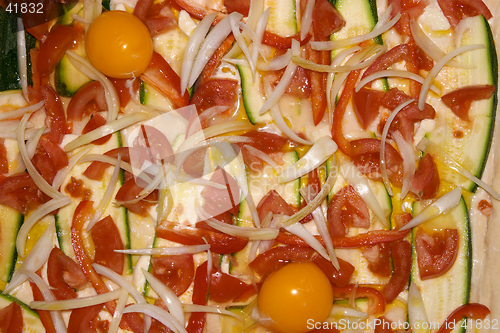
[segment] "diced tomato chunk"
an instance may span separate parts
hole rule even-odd
[[[364,87],[358,91],[354,93],[353,98],[353,103],[355,112],[358,120],[363,128],[365,129],[376,119],[379,114],[379,109],[381,105],[380,101],[384,94],[384,92]]]
[[[85,134],[106,124],[106,119],[102,116],[99,114],[93,114],[82,131],[82,134]],[[109,134],[101,138],[92,141],[93,144],[98,145],[102,145],[108,142],[113,134]]]
[[[333,285],[337,286],[342,287],[346,286],[349,282],[354,271],[354,266],[348,262],[338,257],[339,269],[338,271],[331,262],[319,255],[314,255],[311,261],[318,266],[325,274]]]
[[[327,0],[316,0],[313,12],[313,28],[315,39],[320,41],[329,40],[331,34],[338,31],[345,26],[345,20],[331,3]]]
[[[28,173],[22,173],[0,179],[0,204],[2,204],[13,208],[19,211],[24,215],[36,208],[42,203],[48,200],[46,196],[40,194],[38,188]]]
[[[258,215],[260,220],[262,221],[270,211],[273,214],[281,214],[291,216],[296,212],[296,209],[289,204],[281,197],[279,193],[274,190],[270,190],[261,200],[257,206]]]
[[[62,25],[58,24],[53,27],[47,37],[40,46],[40,51],[38,57],[38,68],[39,72],[42,77],[47,76],[53,72],[56,66],[62,58],[67,50],[73,47],[76,43],[81,33],[80,29],[75,26]]]
[[[140,79],[134,79],[131,81],[128,79],[109,78],[118,94],[120,102],[120,106],[123,108],[127,106],[133,95],[137,94],[140,88]]]
[[[440,276],[447,272],[454,265],[458,250],[458,231],[455,229],[446,229],[443,231],[437,231],[431,234],[426,233],[422,228],[418,228],[416,236],[416,247],[419,270],[421,279],[428,279]]]
[[[250,0],[224,0],[224,5],[229,13],[236,12],[240,13],[245,17],[247,17],[249,12],[250,6]]]
[[[170,288],[179,296],[187,290],[193,281],[195,270],[193,258],[193,255],[189,254],[185,254],[183,255],[175,255],[169,256],[153,257],[151,261],[152,267],[152,274],[163,282],[166,286]]]
[[[362,252],[364,257],[368,262],[368,268],[371,272],[375,274],[383,277],[387,277],[391,276],[391,261],[390,252],[389,248],[386,243],[382,243],[369,247],[363,248]]]
[[[95,249],[94,262],[103,265],[121,275],[123,271],[124,267],[125,258],[124,254],[116,252],[116,250],[123,250],[124,246],[120,234],[119,230],[112,218],[108,215],[103,219],[98,222],[92,227],[91,232],[92,239],[94,243]]]
[[[67,119],[70,121],[78,121],[82,120],[84,116],[94,113],[98,111],[103,111],[107,110],[107,106],[105,96],[105,92],[103,87],[99,81],[91,81],[80,88],[71,99],[68,105],[67,114]]]
[[[60,99],[54,90],[48,85],[43,85],[41,88],[41,92],[44,102],[47,117],[45,122],[50,129],[49,133],[44,134],[49,140],[55,143],[60,144],[64,136],[68,131],[68,125],[66,121],[66,115],[62,103]]]
[[[100,321],[98,316],[100,312],[103,308],[102,304],[92,306],[79,308],[72,310],[69,320],[68,327],[68,332],[96,333],[99,332],[96,328],[96,324]],[[105,322],[109,325],[108,321]]]
[[[438,191],[440,183],[439,173],[438,172],[437,167],[431,155],[427,153],[420,161],[412,182],[413,189],[417,195],[424,199],[434,198]]]
[[[235,39],[233,34],[230,34],[222,43],[211,57],[205,66],[200,76],[197,81],[196,86],[200,87],[213,78],[213,76],[219,67],[221,63],[223,58],[233,45]],[[232,3],[237,1],[231,1]]]
[[[455,27],[462,19],[479,15],[483,15],[488,21],[492,16],[491,12],[482,0],[438,0],[438,3],[443,13],[446,17],[451,25]]]
[[[22,311],[20,305],[15,302],[11,302],[8,306],[5,307],[0,310],[0,332],[17,333],[21,333],[23,329],[24,324],[23,323],[23,318]]]
[[[52,290],[55,297],[60,300],[65,299],[76,298],[77,294],[74,289],[82,288],[88,282],[79,265],[58,248],[54,247],[49,256],[47,267],[47,276],[49,284],[53,289]]]
[[[83,173],[87,178],[95,180],[102,180],[104,176],[106,169],[111,166],[111,164],[98,161],[96,161],[91,163]],[[109,151],[103,155],[109,156],[117,159],[119,154],[121,156],[121,160],[130,163],[130,149],[132,148],[126,147],[119,147],[121,148],[116,148]]]
[[[193,289],[193,293],[192,300],[193,304],[206,305],[207,303],[210,284],[208,273],[208,265],[207,261],[206,261],[197,267],[195,277]],[[186,329],[189,333],[202,333],[205,325],[206,319],[206,312],[194,312],[190,315]]]
[[[246,291],[250,286],[239,279],[231,275],[222,272],[217,270],[212,273],[210,281],[210,293],[209,298],[213,301],[219,303],[224,303],[232,301]],[[250,288],[252,289],[256,292],[254,288]]]
[[[194,94],[190,103],[196,105],[198,112],[200,113],[209,108],[215,106],[226,106],[230,108],[234,107],[238,97],[238,82],[230,79],[211,79],[199,87]]]
[[[252,139],[251,143],[244,143],[267,153],[278,152],[283,150],[289,143],[289,140],[282,136],[270,132],[254,130],[251,130],[243,135]]]
[[[122,202],[122,205],[130,211],[141,216],[148,216],[149,210],[153,203],[157,201],[157,191],[155,190],[144,199],[137,202],[129,202],[138,199],[140,192],[144,189],[136,183],[136,179],[132,177],[121,186],[115,197],[116,200]]]
[[[368,228],[370,225],[370,217],[368,208],[366,204],[360,196],[356,192],[352,186],[346,186],[335,194],[328,205],[327,218],[330,234],[332,238],[346,236],[349,226],[364,228]]]
[[[458,117],[464,120],[469,121],[469,110],[471,105],[473,101],[481,100],[490,98],[496,90],[495,86],[491,85],[477,85],[475,86],[470,86],[457,89],[453,91],[442,96],[441,99],[445,105],[449,107]]]

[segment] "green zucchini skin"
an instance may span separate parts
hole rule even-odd
[[[21,88],[18,64],[17,47],[17,33],[16,35],[17,20],[16,16],[7,13],[4,9],[0,8],[0,91],[13,90],[19,89]],[[29,50],[35,47],[36,39],[29,33],[25,32],[27,55],[27,59],[28,69],[27,73],[28,77],[28,84],[32,84],[31,73],[31,59]]]

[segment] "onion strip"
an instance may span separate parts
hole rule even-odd
[[[59,198],[53,199],[41,205],[36,209],[29,215],[21,226],[18,233],[16,240],[16,247],[17,251],[21,257],[25,257],[25,252],[26,242],[28,235],[33,226],[41,219],[45,216],[56,210],[65,206],[71,203],[71,198],[64,196]]]
[[[68,310],[81,308],[109,302],[115,300],[120,297],[120,295],[123,289],[118,289],[106,293],[100,294],[94,295],[96,296],[81,297],[73,299],[62,300],[44,301],[34,301],[30,303],[30,308],[37,310]]]
[[[380,160],[380,166],[383,182],[389,195],[392,196],[393,192],[388,178],[386,161],[385,150],[385,146],[388,133],[390,127],[397,114],[407,106],[416,100],[411,99],[399,105],[392,111],[385,124],[383,130],[381,139]]]
[[[309,0],[306,5],[305,11],[304,12],[301,18],[300,37],[301,41],[303,41],[306,37],[312,25],[313,17],[313,11],[315,4],[315,0]]]
[[[275,162],[273,158],[264,152],[252,146],[248,145],[244,145],[245,149],[250,153],[256,157],[267,163],[269,165],[275,170],[278,170],[279,168],[278,164]]]
[[[62,169],[58,170],[55,177],[54,178],[52,185],[54,188],[59,189],[62,185],[64,181],[76,164],[78,164],[83,157],[89,152],[91,148],[89,147],[84,149],[83,149],[70,158],[68,162],[68,165]]]
[[[412,181],[414,177],[415,171],[415,153],[412,145],[407,142],[403,137],[399,131],[394,131],[392,135],[397,145],[403,159],[403,166],[404,172],[402,188],[400,194],[400,198],[404,199],[408,193],[411,187]]]
[[[44,101],[42,101],[35,104],[26,106],[15,110],[0,112],[0,121],[4,120],[15,119],[16,119],[25,115],[25,114],[34,112],[40,109],[44,106]]]
[[[323,202],[333,187],[335,183],[337,176],[337,168],[332,168],[329,174],[323,187],[320,191],[306,206],[290,217],[282,223],[285,227],[293,224],[298,222],[311,213]],[[333,154],[334,164],[336,160],[335,156]]]
[[[17,21],[17,31],[16,35],[17,43],[17,53],[19,73],[21,89],[25,100],[29,102],[28,87],[27,64],[27,54],[26,47],[25,30],[22,18],[18,16]]]
[[[71,151],[77,148],[90,143],[95,140],[123,129],[139,122],[148,120],[152,117],[150,114],[143,112],[138,112],[130,114],[118,119],[111,121],[104,125],[89,132],[85,134],[80,136],[74,140],[65,145],[64,149],[66,152]]]
[[[416,216],[409,222],[399,229],[401,231],[407,230],[412,228],[420,224],[432,219],[457,206],[462,198],[462,190],[460,187],[456,187],[455,189],[447,193],[435,201]]]
[[[210,248],[210,244],[203,244],[201,245],[195,245],[177,246],[161,247],[138,249],[132,249],[114,250],[114,252],[133,255],[145,255],[168,256],[173,255],[192,254],[201,253],[206,251]]]
[[[119,327],[123,313],[123,309],[125,308],[128,298],[129,294],[126,290],[122,289],[118,298],[115,310],[113,314],[113,317],[109,325],[108,332],[109,333],[114,333],[118,332]]]
[[[430,86],[435,78],[444,66],[452,59],[460,54],[474,50],[486,48],[484,45],[468,45],[466,46],[460,47],[452,51],[438,61],[428,74],[423,83],[419,97],[418,104],[419,109],[422,110],[424,109],[426,99]]]
[[[321,256],[327,260],[330,260],[329,255],[321,243],[315,238],[313,234],[300,223],[296,223],[289,226],[285,227],[285,230],[297,236],[306,242],[312,248],[318,252]]]
[[[392,69],[390,70],[384,70],[376,72],[365,77],[361,80],[356,87],[355,91],[357,92],[368,83],[372,81],[380,78],[391,77],[398,77],[410,79],[423,84],[425,79],[421,76],[417,74],[411,72],[400,70],[396,70]],[[441,94],[441,90],[433,84],[429,87],[431,91],[439,95]]]
[[[124,309],[123,313],[137,312],[142,313],[151,317],[157,320],[175,332],[187,333],[186,329],[178,324],[174,316],[165,310],[154,305],[145,303],[147,304],[134,304],[129,306]]]

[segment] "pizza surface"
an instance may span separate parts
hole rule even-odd
[[[499,3],[494,0],[236,0],[115,0],[107,1],[77,0],[64,3],[1,1],[0,28],[0,332],[401,332],[488,332],[500,329],[500,302],[497,277],[500,273],[500,180],[497,176],[499,132],[496,117],[498,94]]]

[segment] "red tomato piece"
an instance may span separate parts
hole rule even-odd
[[[192,98],[190,103],[195,105],[199,113],[200,113],[209,108],[215,106],[226,106],[230,108],[234,107],[237,101],[238,95],[238,82],[230,79],[211,79],[203,84],[197,89]]]
[[[242,293],[250,286],[237,278],[231,275],[224,273],[220,271],[216,271],[212,273],[210,280],[210,293],[209,298],[213,301],[219,303],[224,303],[232,301]]]
[[[192,300],[193,304],[203,305],[207,304],[209,288],[208,267],[207,261],[197,267],[195,277]],[[205,325],[206,319],[206,312],[194,312],[190,315],[186,329],[189,333],[202,333]]]
[[[382,243],[373,246],[367,247],[362,250],[363,255],[368,262],[368,267],[371,272],[375,274],[383,277],[387,277],[391,276],[392,269],[391,268],[391,261],[390,252],[389,248],[386,243]]]
[[[411,31],[409,25],[410,18],[418,18],[423,12],[428,3],[428,0],[389,0],[388,5],[392,5],[392,9],[391,14],[393,18],[397,13],[401,13],[402,16],[395,26],[396,30],[401,34],[405,36],[411,36]]]
[[[410,54],[410,49],[408,44],[399,44],[386,52],[381,56],[376,59],[374,63],[367,68],[363,74],[362,78],[363,78],[369,75],[386,69],[393,64],[403,61],[408,59]]]
[[[326,87],[327,73],[315,71],[308,71],[310,76],[311,96],[312,111],[314,124],[316,125],[323,119],[327,106]],[[314,50],[307,44],[305,47],[305,55],[306,59],[319,64],[326,65],[330,65],[330,53],[327,51],[320,51]],[[333,7],[329,3],[325,0],[329,7]],[[316,6],[319,4],[316,1]]]
[[[454,27],[463,19],[467,17],[471,17],[479,15],[483,15],[488,21],[492,16],[491,12],[482,0],[438,0],[438,3],[443,13],[446,17],[451,25]]]
[[[456,309],[447,317],[445,321],[440,327],[437,333],[447,333],[451,332],[456,325],[465,317],[476,320],[484,320],[486,316],[490,314],[489,308],[481,304],[477,303],[469,303],[461,306]]]
[[[308,98],[311,94],[311,80],[310,75],[312,72],[304,69],[301,67],[297,67],[294,75],[288,87],[287,88],[286,93],[295,96],[299,98]],[[272,76],[271,85],[274,89],[281,79],[282,76],[286,69],[282,69],[274,72],[271,72],[270,77]]]
[[[99,114],[94,114],[89,120],[83,130],[82,129],[82,134],[85,134],[106,124],[106,119],[102,116]],[[96,145],[102,145],[108,142],[110,139],[112,135],[110,134],[91,142]]]
[[[358,92],[354,92],[353,99],[354,110],[356,114],[358,120],[363,128],[365,129],[376,119],[379,114],[379,109],[381,105],[380,101],[383,96],[385,92],[380,91],[371,89],[366,87],[362,87]]]
[[[359,171],[366,175],[370,178],[378,180],[381,179],[380,162],[380,158],[381,140],[373,138],[353,140],[350,145],[351,157],[355,165],[358,167]],[[385,159],[387,170],[389,180],[400,185],[403,173],[403,160],[399,153],[393,146],[386,142],[385,147]]]
[[[344,27],[346,23],[344,19],[332,4],[327,0],[316,0],[314,7],[313,14],[313,29],[315,40],[322,41],[329,40],[331,34],[338,31]]]
[[[361,298],[367,298],[369,303],[368,304],[368,313],[371,314],[383,313],[385,309],[385,303],[383,295],[379,291],[375,289],[370,287],[365,287],[351,284],[344,287],[339,287],[333,286],[334,296],[335,299],[348,299],[352,297],[356,299]]]
[[[392,257],[393,269],[393,273],[389,281],[382,290],[383,295],[386,303],[391,303],[404,289],[407,285],[410,277],[412,262],[412,255],[411,246],[409,242],[405,240],[400,240],[390,244],[389,246]]]
[[[149,210],[153,203],[157,201],[157,191],[155,190],[144,199],[137,202],[129,202],[139,197],[139,193],[144,189],[136,183],[136,179],[132,177],[121,186],[115,197],[116,201],[123,202],[122,205],[130,211],[141,216],[148,216]]]
[[[227,211],[234,215],[238,214],[240,201],[240,189],[235,179],[222,168],[217,168],[213,173],[210,179],[210,181],[226,187],[225,189],[220,189],[210,186],[205,186],[201,192],[201,196],[204,200],[203,206],[203,210],[212,217],[217,216]]]
[[[91,163],[83,173],[87,178],[94,180],[102,180],[104,176],[106,169],[111,166],[111,164],[98,161],[96,161]],[[132,148],[126,147],[119,147],[121,148],[116,148],[109,151],[103,155],[109,156],[117,159],[119,154],[121,156],[121,160],[130,163],[130,149]]]
[[[120,102],[120,106],[123,108],[127,106],[133,95],[137,94],[140,88],[140,80],[136,78],[132,81],[129,79],[109,78],[118,94]]]
[[[310,40],[310,36],[306,37],[304,40],[300,40],[300,32],[293,36],[282,37],[266,30],[264,33],[262,41],[263,44],[274,47],[280,50],[287,50],[291,48],[292,42],[293,39],[300,41],[301,45],[305,44]]]
[[[141,154],[145,155],[145,158],[154,164],[162,162],[172,163],[174,159],[172,146],[165,134],[153,126],[145,125],[141,125],[141,134],[134,142],[133,146],[138,148],[131,152],[135,153],[142,150]],[[141,164],[145,161],[141,160]]]
[[[68,131],[68,125],[66,121],[66,117],[62,103],[60,99],[54,90],[48,85],[43,85],[41,88],[41,92],[44,102],[47,117],[46,120],[47,127],[50,128],[50,132],[44,135],[51,141],[55,143],[60,144],[64,136]]]
[[[67,50],[73,47],[76,43],[81,34],[80,30],[77,26],[59,25],[55,25],[41,45],[38,57],[38,69],[41,76],[47,76],[53,72],[56,66],[62,58]]]
[[[70,121],[78,121],[82,120],[84,116],[94,113],[98,111],[103,111],[107,110],[107,106],[105,96],[105,92],[103,87],[99,81],[91,81],[80,88],[71,99],[68,105],[67,114],[67,119]]]
[[[166,31],[169,30],[175,26],[176,20],[172,11],[170,7],[166,1],[155,3],[151,0],[141,0],[135,5],[133,13],[145,23],[148,28],[152,37],[153,36]]]
[[[23,318],[22,311],[20,305],[15,302],[12,302],[7,306],[0,310],[0,332],[17,333],[21,333],[23,326]]]
[[[305,247],[287,246],[278,246],[270,249],[258,255],[253,261],[249,263],[249,267],[255,272],[261,276],[263,280],[270,274],[290,262],[300,262],[309,261],[315,252],[313,249]]]
[[[170,288],[179,296],[187,290],[193,281],[195,270],[193,258],[192,254],[186,254],[182,255],[153,257],[151,262],[152,264],[152,274],[163,282],[166,286]]]
[[[281,214],[291,216],[296,212],[296,209],[289,204],[281,197],[279,193],[274,190],[270,190],[261,200],[257,206],[257,211],[261,222],[267,215],[270,211],[273,215],[276,214]]]
[[[247,17],[249,12],[250,6],[250,0],[224,0],[223,2],[228,12],[229,13],[236,12],[240,13],[245,17]]]
[[[121,275],[123,272],[125,257],[124,259],[124,254],[115,252],[115,250],[122,250],[124,247],[118,228],[112,218],[109,215],[98,222],[92,227],[91,232],[92,239],[95,247],[95,251],[94,262],[103,265]]]
[[[420,161],[412,182],[413,189],[417,195],[418,195],[423,199],[428,199],[433,198],[437,194],[440,183],[439,173],[436,165],[431,155],[427,153]]]
[[[223,57],[232,47],[235,39],[233,35],[234,34],[230,34],[217,49],[211,57],[205,66],[198,80],[197,86],[202,86],[207,82],[212,79],[212,77],[217,69],[220,65]],[[230,1],[232,4],[238,1]]]
[[[0,179],[0,204],[2,204],[13,208],[25,215],[37,207],[42,203],[48,200],[45,196],[40,196],[38,188],[28,173],[21,173]]]
[[[57,333],[54,327],[52,319],[50,313],[50,311],[46,310],[37,310],[38,314],[43,325],[46,331],[46,333]],[[34,301],[43,301],[45,300],[41,292],[38,287],[34,283],[30,281],[30,286],[32,290],[33,296]]]
[[[447,272],[453,265],[456,259],[458,248],[458,231],[455,229],[446,229],[443,231],[437,231],[432,234],[426,233],[422,228],[418,228],[416,236],[416,248],[420,275],[421,279],[428,279],[440,276]]]
[[[475,86],[471,86],[460,88],[448,93],[441,97],[441,99],[445,105],[449,107],[457,116],[463,120],[469,121],[469,115],[468,115],[470,107],[473,101],[488,99],[492,96],[496,89],[494,85],[477,85]]]
[[[85,307],[72,310],[69,321],[68,326],[68,332],[94,333],[102,332],[96,328],[96,322],[99,321],[98,316],[103,307],[102,303],[94,306]]]
[[[251,130],[243,135],[252,139],[251,143],[244,143],[267,153],[278,152],[283,150],[289,143],[289,140],[282,136],[270,132],[254,130]]]
[[[189,94],[187,90],[182,93],[180,90],[180,78],[175,72],[164,58],[158,52],[154,52],[149,66],[141,76],[142,80],[152,86],[169,99],[172,103],[174,108],[179,108],[188,105],[189,101]]]
[[[47,274],[49,285],[53,288],[52,291],[55,297],[60,300],[63,299],[77,298],[77,294],[74,289],[77,289],[82,287],[88,282],[79,265],[58,248],[54,247],[50,254],[47,265]]]
[[[334,286],[342,287],[346,286],[349,282],[352,275],[354,271],[354,266],[348,262],[338,257],[338,261],[340,268],[338,271],[331,262],[319,255],[314,255],[311,261],[318,266],[326,275],[330,281]]]
[[[157,236],[171,241],[185,245],[199,245],[206,244],[205,239],[211,246],[211,251],[215,253],[224,254],[231,254],[242,250],[247,245],[248,240],[244,238],[231,236],[214,230],[203,224],[203,222],[198,222],[196,228],[191,227],[169,226],[160,226],[156,228]]]
[[[39,141],[40,145],[47,154],[52,162],[52,163],[56,170],[60,170],[68,165],[68,157],[66,153],[60,146],[49,140],[46,137],[42,136]]]
[[[370,217],[368,207],[361,197],[357,194],[352,186],[346,186],[334,195],[328,206],[327,214],[327,218],[330,234],[332,238],[341,237],[346,235],[347,231],[350,226],[364,228],[368,228],[370,225]]]

